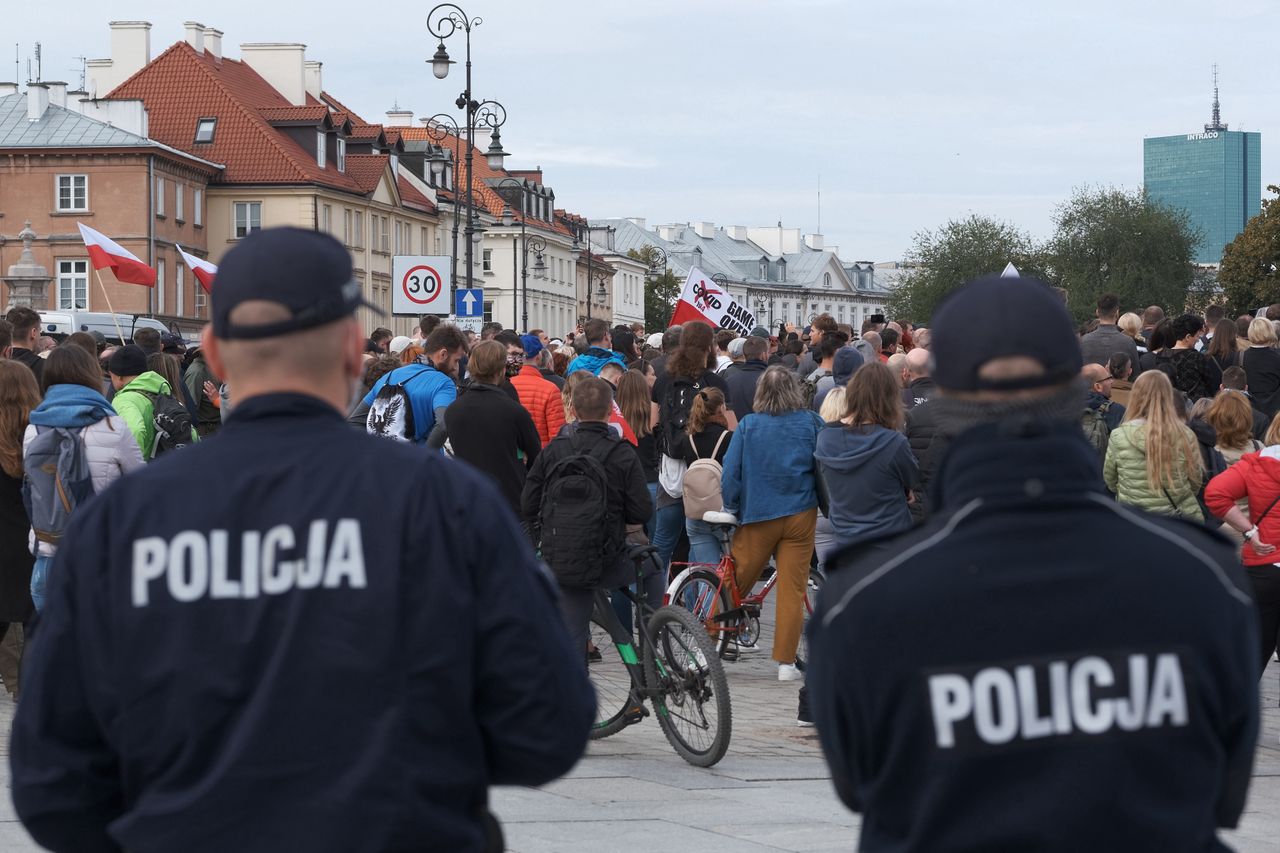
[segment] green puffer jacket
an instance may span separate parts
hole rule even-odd
[[[1167,515],[1179,515],[1189,520],[1204,521],[1197,499],[1197,492],[1201,484],[1202,472],[1193,483],[1184,479],[1171,486],[1153,489],[1149,486],[1146,467],[1145,432],[1146,423],[1140,421],[1129,421],[1122,424],[1111,432],[1104,464],[1104,479],[1109,490],[1116,494],[1118,501],[1156,514]],[[1174,468],[1175,473],[1185,471],[1185,454],[1181,450],[1177,453]],[[1196,440],[1190,429],[1184,426],[1184,431],[1191,447],[1197,448]]]

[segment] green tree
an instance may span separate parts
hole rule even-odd
[[[1001,272],[1011,261],[1023,276],[1043,277],[1044,270],[1040,252],[1030,236],[1010,224],[985,216],[971,215],[966,219],[949,221],[935,231],[923,230],[915,235],[906,259],[913,267],[903,277],[888,300],[888,309],[893,317],[919,323],[928,321],[939,302],[950,292],[969,280],[988,274]]]
[[[1185,213],[1148,199],[1142,190],[1078,188],[1070,199],[1058,208],[1055,215],[1055,232],[1048,245],[1046,262],[1051,271],[1051,282],[1067,290],[1068,307],[1079,322],[1093,317],[1099,295],[1112,292],[1118,296],[1123,310],[1136,311],[1155,303],[1174,315],[1186,309],[1189,295],[1196,283],[1194,251],[1200,237]]]
[[[1263,200],[1261,212],[1247,223],[1245,229],[1225,248],[1218,276],[1218,283],[1222,288],[1231,313],[1237,314],[1280,301],[1280,202],[1280,197]],[[1268,193],[1280,195],[1280,187],[1268,185]]]
[[[645,308],[645,326],[650,332],[665,330],[668,326],[681,290],[683,282],[674,275],[670,269],[666,268],[659,275],[646,277],[644,302]],[[646,245],[638,249],[632,249],[627,252],[628,257],[639,260],[652,270],[657,264],[660,255],[654,247]]]

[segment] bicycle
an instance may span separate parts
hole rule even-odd
[[[597,590],[591,622],[591,642],[602,658],[589,664],[590,677],[597,694],[597,716],[591,731],[591,740],[611,736],[649,715],[644,702],[652,703],[661,729],[674,750],[689,763],[701,767],[713,767],[726,753],[732,733],[732,714],[727,680],[723,667],[703,626],[687,610],[669,605],[653,610],[640,594],[624,588],[623,593],[635,605],[638,652],[631,633],[622,625],[609,600],[610,590]],[[642,565],[646,562],[656,567],[655,548],[647,546],[632,546],[626,555],[636,564],[637,589],[642,589]]]
[[[778,576],[776,572],[767,580],[760,591],[743,596],[739,593],[736,578],[736,565],[731,548],[732,533],[738,526],[737,518],[730,513],[707,511],[702,519],[712,527],[720,543],[722,556],[719,563],[672,563],[676,567],[684,567],[669,584],[665,600],[689,611],[703,624],[720,657],[733,660],[740,649],[755,647],[760,635],[760,609],[776,584]],[[806,619],[812,615],[816,600],[825,579],[821,573],[815,570],[810,572],[804,602]],[[807,655],[807,639],[802,631],[795,665],[803,671]],[[731,644],[736,644],[738,649],[730,649]]]

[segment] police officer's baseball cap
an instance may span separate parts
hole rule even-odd
[[[335,238],[319,232],[287,227],[267,229],[251,233],[226,255],[219,267],[211,295],[213,335],[224,340],[275,337],[305,330],[339,320],[350,315],[360,306],[373,307],[362,298],[360,284],[354,280],[350,254]],[[252,299],[279,303],[292,314],[290,318],[262,325],[234,325],[230,318],[235,307]]]
[[[1077,377],[1083,366],[1082,350],[1070,317],[1060,295],[1053,288],[1034,278],[1003,277],[992,275],[971,281],[945,298],[932,316],[933,378],[938,387],[952,391],[1017,390],[1061,385]],[[979,375],[982,366],[995,359],[1020,356],[1030,358],[1044,367],[1042,375],[1001,380],[984,379]]]

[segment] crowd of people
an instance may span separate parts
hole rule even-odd
[[[589,718],[590,616],[596,593],[636,581],[625,544],[652,544],[656,567],[640,580],[644,597],[660,605],[673,562],[718,562],[721,542],[701,515],[710,507],[736,517],[731,547],[742,595],[771,570],[778,575],[772,655],[779,681],[802,682],[796,723],[817,726],[841,799],[864,814],[864,849],[917,849],[1008,846],[1038,809],[990,820],[978,805],[998,788],[1064,773],[1083,805],[1077,827],[1039,815],[1077,850],[1096,839],[1204,838],[1239,819],[1257,727],[1257,678],[1278,648],[1280,597],[1273,554],[1280,541],[1280,308],[1228,321],[1219,306],[1167,318],[1158,306],[1128,314],[1111,294],[1097,300],[1097,321],[1075,330],[1056,292],[1032,279],[982,279],[957,290],[925,326],[873,316],[856,329],[829,316],[737,334],[696,321],[658,331],[592,319],[562,336],[487,323],[477,336],[428,315],[411,336],[357,330],[345,251],[326,237],[282,228],[249,237],[225,259],[213,297],[213,323],[197,345],[139,332],[121,347],[80,332],[39,353],[39,315],[15,307],[0,326],[0,616],[14,635],[35,613],[31,694],[12,663],[0,675],[10,692],[24,689],[14,740],[15,800],[27,826],[52,849],[92,849],[122,813],[133,818],[120,843],[185,839],[183,816],[212,827],[216,808],[245,807],[262,748],[285,764],[321,742],[344,709],[323,712],[279,744],[271,743],[327,682],[354,696],[367,719],[332,745],[349,769],[283,778],[282,806],[263,835],[278,847],[303,837],[328,850],[350,830],[302,800],[313,787],[376,801],[381,767],[408,754],[466,769],[459,813],[441,817],[430,768],[407,796],[423,814],[385,829],[388,840],[439,822],[457,849],[479,847],[493,824],[482,804],[487,783],[540,784],[566,771],[581,753]],[[1154,811],[1178,811],[1149,838],[1137,834],[1151,819],[1100,818],[1085,807],[1118,785]],[[118,738],[100,730],[134,699],[148,710],[133,726],[218,696],[194,718]],[[813,660],[797,659],[811,572],[828,578],[809,629]],[[133,665],[129,654],[167,656],[127,677],[119,698],[98,682]],[[51,469],[81,490],[59,509],[37,472]],[[80,770],[54,780],[39,767],[71,750]],[[130,770],[128,791],[89,765],[109,759]],[[208,494],[198,510],[166,497],[183,483]],[[1187,759],[1178,782],[1152,781],[1173,754]],[[1084,552],[1084,540],[1124,543],[1112,558]],[[143,651],[151,630],[171,631],[172,648]],[[222,641],[244,645],[213,666],[208,650]],[[135,508],[158,492],[165,504],[139,522]],[[87,667],[99,674],[70,690],[64,677]],[[440,729],[416,731],[408,713],[426,714]],[[83,812],[73,830],[51,823]]]

